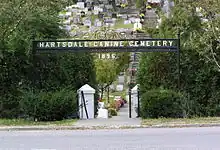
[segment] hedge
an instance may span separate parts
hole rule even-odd
[[[43,121],[52,121],[65,119],[71,117],[77,117],[77,101],[75,91],[63,90],[59,91],[53,92],[45,92],[35,93],[32,91],[25,92],[23,95],[23,99],[20,102],[20,108],[22,109],[23,115],[27,118],[33,118],[34,120]]]
[[[141,95],[141,116],[144,118],[158,118],[162,117],[171,118],[176,118],[183,117],[184,113],[184,106],[182,100],[182,96],[174,91],[170,90],[158,89],[152,89],[154,90],[150,90]]]

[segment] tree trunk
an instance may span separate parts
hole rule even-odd
[[[104,88],[102,86],[101,91],[101,101],[103,98]]]
[[[107,92],[107,102],[110,103],[109,98],[109,87],[108,85]]]

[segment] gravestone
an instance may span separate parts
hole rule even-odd
[[[72,20],[68,19],[64,21],[63,24],[68,25],[70,25],[71,21]]]
[[[137,18],[133,17],[127,19],[131,21],[131,23],[135,23]]]
[[[76,24],[80,23],[80,16],[77,16],[73,18],[73,23]]]
[[[123,91],[124,87],[124,85],[120,84],[119,83],[116,87],[116,90],[119,91]]]
[[[102,21],[98,20],[96,21],[95,22],[95,26],[97,27],[101,27],[102,25]]]
[[[108,9],[105,7],[103,7],[103,12],[108,12]]]
[[[94,6],[94,12],[93,10],[94,15],[98,15],[100,11],[98,6]]]
[[[72,12],[66,12],[65,16],[68,17],[70,17],[72,14]]]
[[[137,85],[133,87],[131,91],[131,98],[132,106],[136,112],[137,114],[138,112],[137,113],[138,103],[138,85]]]
[[[120,17],[123,19],[128,19],[128,15],[125,14]]]
[[[131,21],[129,20],[124,20],[124,24],[131,24]]]
[[[99,105],[98,114],[97,118],[103,118],[108,119],[108,110],[104,108],[104,102],[100,102],[98,103]]]
[[[94,89],[90,86],[87,84],[86,84],[83,86],[77,91],[79,95],[78,103],[80,107],[79,108],[79,118],[82,119],[87,119],[86,112],[87,109],[87,111],[89,119],[94,119],[94,113],[95,115],[94,106],[94,99],[95,89]],[[83,91],[85,100],[85,104],[84,106],[83,98],[81,93]],[[85,109],[86,107],[86,110]]]
[[[77,4],[76,4],[78,8],[84,9],[85,7],[85,3],[83,2],[77,2]]]
[[[112,18],[112,12],[108,12],[107,15],[108,17]]]
[[[71,31],[72,27],[69,25],[68,25],[64,28],[68,31]]]
[[[89,26],[89,28],[92,24],[90,19],[86,19],[86,21],[85,19],[83,23],[84,25],[85,26]]]
[[[109,9],[113,9],[113,6],[111,5],[105,5],[105,6],[109,11]]]
[[[73,13],[77,13],[78,11],[78,9],[72,8],[71,11]]]
[[[134,28],[133,26],[134,31],[139,30],[137,29],[142,29],[142,24],[140,23],[140,19],[136,19],[136,22],[134,24]]]

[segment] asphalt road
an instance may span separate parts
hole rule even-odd
[[[0,131],[0,150],[220,150],[220,128],[212,128],[178,128],[164,129],[160,128],[156,129],[132,129],[110,130],[87,130],[57,131]]]

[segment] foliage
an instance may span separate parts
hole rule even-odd
[[[69,4],[72,4],[73,1],[66,0],[56,1],[28,0],[21,0],[10,1],[2,0],[1,2],[0,19],[0,83],[1,81],[0,90],[1,97],[0,100],[0,117],[11,118],[19,117],[22,113],[21,111],[23,108],[19,105],[25,93],[32,89],[33,93],[40,93],[44,92],[45,95],[53,93],[54,95],[58,91],[62,91],[62,89],[67,89],[75,92],[78,88],[87,83],[96,88],[95,76],[93,58],[92,54],[82,53],[74,53],[40,54],[32,53],[32,39],[56,39],[62,37],[67,38],[65,31],[60,29],[61,24],[58,15],[59,11]]]
[[[181,99],[181,95],[171,90],[157,89],[152,89],[154,90],[150,90],[143,94],[141,98],[141,113],[143,118],[158,118],[162,117],[169,118],[176,118],[183,117],[183,105]]]
[[[102,59],[96,58],[96,54],[94,55],[95,61],[94,59],[95,65],[96,79],[97,83],[99,86],[99,90],[101,93],[101,99],[105,89],[107,89],[115,80],[119,74],[119,73],[125,69],[126,69],[127,65],[129,62],[130,58],[129,53],[124,52],[122,53],[118,53],[114,54],[115,58],[111,59]],[[86,39],[90,38],[89,39],[97,40],[104,39],[108,40],[109,39],[125,39],[129,37],[126,37],[126,36],[108,28],[102,28],[99,30],[95,31],[92,33],[85,34],[82,38]],[[114,53],[109,53],[112,54]]]
[[[111,116],[117,116],[117,110],[114,108],[110,108],[109,107],[108,112],[110,115]]]
[[[62,89],[64,90],[53,92],[43,92],[35,93],[32,91],[26,91],[24,92],[22,100],[20,102],[22,111],[24,116],[26,116],[29,118],[34,118],[34,120],[43,121],[52,121],[65,119],[69,117],[74,116],[76,117],[77,113],[77,102],[76,95],[75,91],[66,90]]]
[[[216,112],[220,102],[219,94],[220,86],[219,88],[220,76],[218,71],[211,61],[206,61],[206,56],[201,53],[207,50],[207,47],[203,44],[206,42],[199,40],[199,34],[205,35],[205,33],[208,37],[211,33],[205,30],[204,26],[200,17],[196,14],[194,9],[191,6],[184,3],[180,3],[175,6],[172,11],[171,17],[167,18],[161,15],[162,23],[158,29],[147,29],[147,32],[150,33],[153,38],[176,38],[179,31],[181,35],[181,62],[180,66],[181,70],[181,85],[180,89],[185,96],[185,103],[187,108],[186,113],[187,116],[215,116],[217,112]],[[168,89],[177,90],[177,68],[176,55],[172,53],[169,54],[165,53],[151,53],[147,55],[145,54],[141,55],[141,59],[140,68],[138,74],[138,81],[140,84],[141,93],[143,94],[149,90],[161,87]]]
[[[139,8],[143,7],[143,5],[145,1],[146,0],[136,0],[136,7]]]
[[[57,17],[58,13],[64,5],[64,1],[60,1],[54,2],[55,1],[32,0],[13,0],[15,1],[1,0],[0,21],[0,37],[1,41],[0,45],[1,45],[0,49],[9,51],[21,51],[25,53],[30,53],[31,47],[31,40],[41,38],[55,38],[59,36],[63,36],[64,34],[59,27],[60,26],[59,22],[59,18]]]

